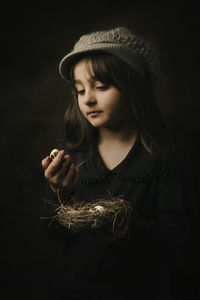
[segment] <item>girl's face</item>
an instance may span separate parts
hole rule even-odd
[[[80,110],[84,116],[90,123],[93,126],[99,128],[114,128],[119,126],[124,119],[125,111],[124,101],[121,93],[115,86],[106,84],[97,80],[94,75],[92,68],[91,61],[87,59],[82,59],[84,60],[79,61],[74,68],[74,81],[77,94],[78,98],[78,102]]]

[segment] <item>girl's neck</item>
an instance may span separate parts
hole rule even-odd
[[[130,127],[124,127],[116,129],[102,128],[99,129],[99,133],[98,144],[107,144],[107,145],[115,143],[115,144],[120,143],[129,143],[134,140],[136,139],[137,133],[137,129],[129,126]]]
[[[125,158],[135,143],[137,136],[137,130],[129,127],[130,128],[122,128],[119,130],[112,131],[104,128],[99,131],[99,135],[98,146],[97,144],[99,154],[105,166],[110,170],[111,170],[121,163]]]

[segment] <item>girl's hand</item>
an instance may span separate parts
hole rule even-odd
[[[41,163],[43,167],[44,171],[44,175],[47,180],[52,188],[53,192],[56,192],[57,189],[61,189],[64,190],[69,193],[74,189],[77,184],[79,180],[80,175],[79,170],[70,159],[70,155],[65,155],[64,151],[62,149],[55,158],[54,158],[52,162],[49,156],[48,156],[44,159],[43,159]]]

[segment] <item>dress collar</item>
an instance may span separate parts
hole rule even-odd
[[[103,180],[108,176],[112,174],[118,176],[123,180],[137,182],[143,182],[150,179],[155,176],[159,168],[160,162],[160,158],[155,158],[146,150],[141,141],[141,135],[138,133],[136,140],[133,146],[130,150],[127,155],[121,163],[111,170],[110,170],[105,166],[101,157],[96,149],[94,145],[90,145],[76,155],[75,163],[78,165],[80,164],[80,181],[87,184],[92,183]]]

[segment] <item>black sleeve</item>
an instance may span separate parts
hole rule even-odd
[[[157,182],[157,186],[155,204],[155,211],[154,218],[149,221],[137,216],[133,216],[131,226],[132,234],[139,237],[139,239],[146,242],[146,247],[151,247],[157,250],[160,256],[162,255],[175,258],[180,255],[186,247],[188,234],[188,224],[185,206],[185,200],[188,195],[188,189],[187,178],[184,170],[178,162],[172,161],[162,168]]]

